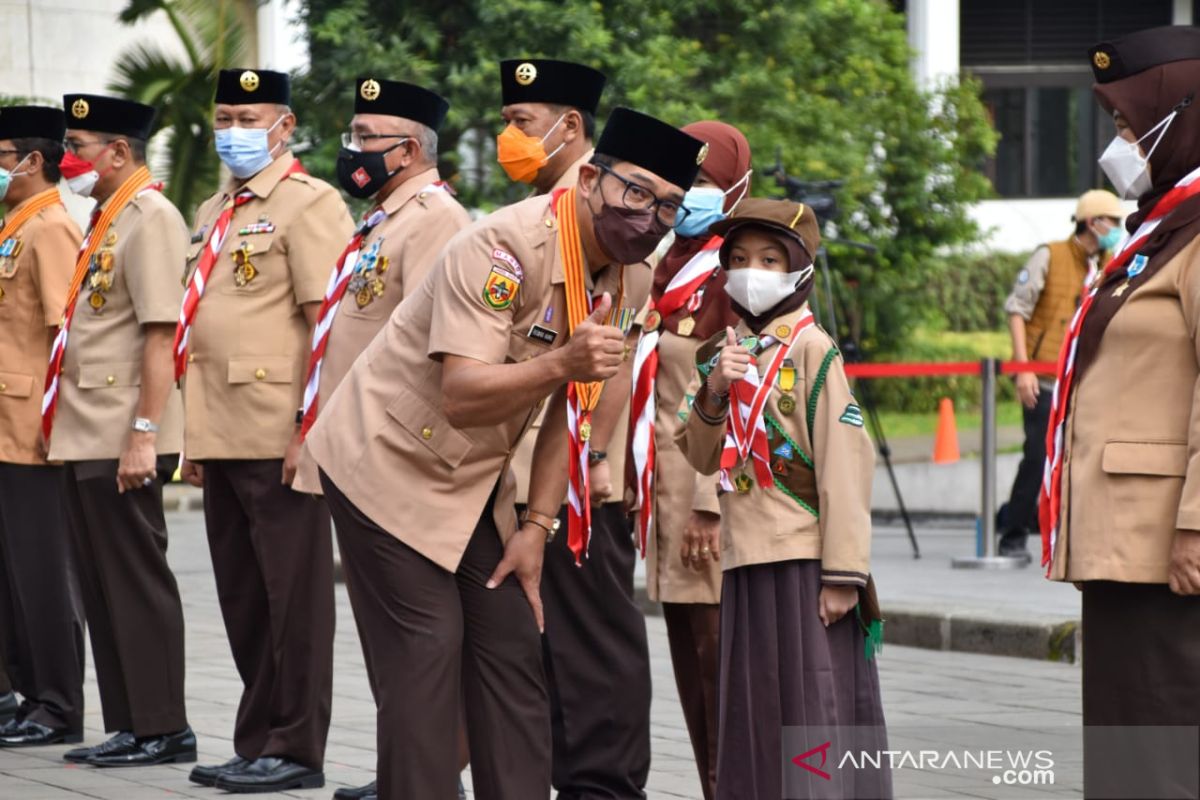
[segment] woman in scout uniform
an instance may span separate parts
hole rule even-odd
[[[725,275],[716,257],[721,239],[708,233],[710,224],[725,217],[749,191],[751,155],[746,137],[734,127],[718,121],[700,121],[682,129],[707,144],[708,153],[695,184],[685,197],[686,218],[675,227],[676,240],[655,269],[652,302],[634,362],[634,389],[625,480],[636,493],[638,535],[647,560],[647,591],[650,599],[662,602],[678,689],[706,799],[711,798],[716,778],[716,684],[721,573],[717,553],[720,520],[714,481],[695,472],[673,441],[682,424],[678,414],[694,370],[695,352],[700,343],[738,320],[724,291]]]
[[[869,571],[871,482],[874,464],[873,449],[832,339],[815,325],[807,304],[819,235],[813,210],[795,202],[754,199],[743,202],[736,217],[714,224],[710,230],[725,237],[719,259],[728,272],[726,289],[742,322],[713,336],[696,354],[703,382],[678,442],[690,463],[704,475],[720,474],[722,592],[719,689],[718,797],[776,798],[796,795],[780,768],[782,726],[863,726],[874,734],[854,743],[871,751],[882,742],[883,715],[874,652],[881,629]],[[842,797],[889,797],[889,774],[837,771]],[[797,767],[797,782],[808,774]]]

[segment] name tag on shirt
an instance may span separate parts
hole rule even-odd
[[[536,340],[548,345],[552,345],[556,339],[558,334],[557,331],[539,324],[534,324],[527,334],[528,338]]]

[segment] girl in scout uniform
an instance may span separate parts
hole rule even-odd
[[[678,442],[692,466],[704,474],[720,476],[722,594],[721,598],[717,798],[808,796],[813,773],[798,766],[781,769],[783,726],[857,727],[854,750],[885,748],[878,674],[873,657],[880,640],[881,624],[869,572],[871,483],[874,465],[873,449],[832,339],[814,323],[807,304],[819,234],[813,210],[790,201],[754,199],[743,202],[735,216],[712,226],[711,231],[724,236],[719,259],[728,272],[726,290],[741,321],[712,337],[696,354],[703,382]],[[822,796],[887,798],[891,792],[889,772],[845,770],[826,762],[833,783],[822,782]],[[811,734],[798,735],[796,757],[813,745]]]

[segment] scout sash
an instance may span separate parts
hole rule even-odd
[[[57,188],[52,187],[31,197],[20,210],[10,218],[5,218],[3,226],[0,230],[0,243],[5,243],[11,238],[35,215],[46,208],[55,205],[62,205],[60,196]],[[15,258],[18,252],[14,251],[10,256]]]
[[[774,482],[763,414],[766,402],[778,373],[799,334],[814,324],[813,314],[809,313],[800,319],[772,357],[767,369],[760,378],[757,369],[757,359],[753,356],[745,378],[734,381],[730,388],[731,398],[727,418],[727,430],[720,462],[720,479],[722,488],[729,492],[734,489],[730,471],[739,464],[751,458],[758,484],[765,489],[773,488]]]
[[[312,335],[311,351],[308,364],[302,409],[301,438],[305,436],[315,422],[318,410],[320,374],[331,328],[347,289],[360,265],[359,259],[365,239],[373,228],[389,216],[381,207],[364,215],[364,221],[355,232],[347,246],[334,266]],[[435,191],[449,191],[446,182],[438,181],[427,186],[415,195]]]
[[[255,197],[255,193],[247,188],[228,198],[210,232],[197,265],[187,285],[183,299],[173,345],[175,365],[175,380],[179,381],[187,370],[187,347],[190,336],[190,329],[210,276],[229,230],[235,210]],[[280,182],[295,173],[305,173],[304,169],[299,160],[295,160],[287,171],[281,176]]]
[[[692,313],[699,308],[699,290],[720,267],[719,254],[722,238],[715,235],[676,273],[659,299],[652,302],[636,350],[633,366],[632,391],[627,458],[626,462],[633,482],[638,508],[637,524],[641,553],[645,557],[648,535],[652,521],[654,501],[653,488],[656,459],[655,429],[656,419],[656,379],[659,361],[657,348],[661,335],[661,327],[664,320],[686,305]]]
[[[52,345],[50,359],[44,385],[42,405],[42,430],[45,441],[49,444],[56,410],[58,390],[70,325],[75,312],[76,303],[83,281],[89,270],[90,262],[103,241],[116,218],[132,200],[146,190],[161,190],[162,184],[153,181],[150,172],[145,166],[141,166],[120,185],[102,210],[98,208],[93,213],[91,223],[78,255],[60,326]]]
[[[591,519],[589,460],[592,412],[598,403],[603,387],[603,381],[584,382],[572,381],[567,386],[567,420],[569,447],[568,522],[568,545],[578,566],[587,552],[590,537]],[[585,276],[586,267],[575,211],[576,189],[557,190],[551,198],[551,207],[559,222],[558,243],[564,269],[569,335],[591,314],[592,302],[586,291]],[[621,287],[613,301],[611,319],[619,315],[623,292],[623,272]]]
[[[1047,454],[1039,500],[1039,525],[1042,535],[1042,565],[1048,569],[1057,543],[1061,508],[1065,423],[1068,416],[1079,336],[1085,319],[1095,300],[1097,293],[1108,277],[1122,270],[1130,277],[1128,263],[1168,214],[1184,201],[1200,193],[1200,167],[1184,177],[1156,203],[1145,219],[1104,269],[1102,275],[1087,293],[1071,321],[1059,356],[1046,443]]]

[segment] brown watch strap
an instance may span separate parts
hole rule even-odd
[[[557,531],[557,519],[553,517],[528,509],[526,509],[521,518],[522,523],[532,523],[545,530],[549,539],[553,537]]]

